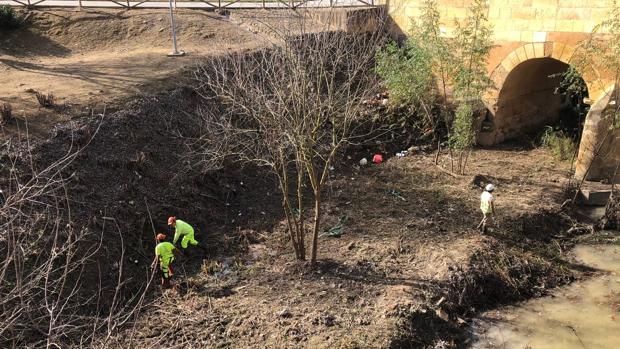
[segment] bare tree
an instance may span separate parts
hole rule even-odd
[[[317,24],[300,15],[298,28],[300,32],[292,33],[274,29],[282,39],[280,45],[256,52],[215,58],[196,71],[195,76],[198,91],[205,99],[205,106],[201,111],[204,127],[201,138],[196,142],[200,164],[207,170],[217,169],[227,161],[239,161],[267,167],[277,178],[282,194],[282,204],[286,218],[291,242],[297,259],[306,260],[306,233],[311,230],[311,264],[316,263],[321,219],[322,192],[339,151],[365,133],[365,124],[369,119],[362,101],[374,94],[377,85],[373,71],[374,56],[379,43],[383,40],[383,27],[371,32],[353,34],[329,30],[311,33],[310,28],[316,31]],[[305,194],[311,195],[313,220],[308,220]]]

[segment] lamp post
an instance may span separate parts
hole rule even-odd
[[[167,55],[170,56],[184,56],[186,52],[182,51],[178,51],[177,47],[176,34],[176,25],[174,17],[173,8],[173,1],[169,0],[169,8],[171,24],[173,48],[172,52]]]

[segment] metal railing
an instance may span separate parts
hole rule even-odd
[[[174,0],[174,8],[233,9],[274,9],[279,8],[283,9],[312,8],[347,7],[356,7],[377,6],[377,0]],[[0,0],[0,4],[5,4],[17,6],[34,7],[82,7],[115,8],[120,7],[129,9],[134,8],[169,8],[168,1],[156,0],[144,0],[140,1],[122,0]]]

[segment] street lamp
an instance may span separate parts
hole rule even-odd
[[[169,9],[171,22],[172,36],[173,48],[172,52],[167,55],[170,56],[184,56],[186,52],[182,51],[178,51],[177,49],[176,34],[176,27],[173,10],[173,1],[169,0]]]

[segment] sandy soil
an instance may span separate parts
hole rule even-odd
[[[28,118],[30,133],[43,134],[55,124],[92,110],[100,114],[106,105],[109,110],[121,104],[131,96],[146,95],[174,86],[180,70],[193,66],[195,62],[207,56],[261,47],[274,41],[272,31],[293,20],[294,15],[286,11],[238,11],[231,16],[198,10],[178,10],[176,14],[178,30],[178,47],[189,54],[184,57],[166,57],[172,48],[168,13],[164,10],[155,10],[73,9],[30,10],[25,15],[29,24],[26,28],[4,34],[0,39],[0,72],[2,79],[0,86],[0,102],[11,103],[15,116],[22,120]],[[63,105],[61,114],[40,108],[33,92],[53,93],[58,104]]]

